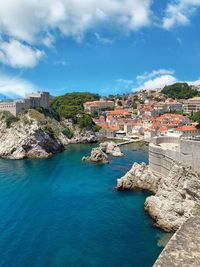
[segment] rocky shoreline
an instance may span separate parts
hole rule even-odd
[[[0,114],[0,158],[12,159],[37,158],[46,158],[51,156],[57,153],[63,152],[68,144],[85,143],[93,143],[98,141],[98,137],[94,132],[86,130],[81,130],[71,122],[67,120],[61,122],[57,120],[52,116],[46,116],[36,110],[28,110],[22,114],[16,119],[10,123],[10,118],[13,119],[9,114],[3,113]],[[70,138],[67,137],[65,133],[65,129],[73,130],[73,136]]]
[[[192,171],[188,168],[175,164],[167,177],[161,176],[152,172],[149,167],[149,166],[144,163],[141,164],[135,163],[127,174],[117,181],[117,190],[145,190],[150,192],[153,194],[146,199],[144,206],[145,209],[153,219],[156,226],[157,226],[168,232],[174,232],[179,229],[182,224],[190,217],[195,206],[200,203],[200,180],[197,174]]]

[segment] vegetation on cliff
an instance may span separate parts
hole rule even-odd
[[[88,101],[95,101],[100,99],[99,95],[90,93],[86,93],[76,92],[74,93],[69,93],[62,96],[55,97],[52,101],[51,105],[60,118],[61,120],[66,119],[71,119],[73,123],[74,124],[78,125],[81,129],[85,129],[89,130],[98,131],[99,127],[95,125],[95,124],[92,119],[92,116],[84,112],[84,108],[83,104]]]
[[[197,90],[194,89],[186,83],[175,83],[175,84],[167,86],[165,86],[161,92],[167,96],[168,97],[176,99],[187,99],[198,95],[199,94]]]
[[[8,128],[9,128],[11,127],[13,123],[17,122],[19,119],[13,115],[9,112],[8,111],[4,111],[0,113],[0,120],[1,120],[5,121],[7,129]]]
[[[97,137],[93,131],[89,131],[85,128],[81,130],[78,124],[73,124],[71,120],[65,118],[61,121],[57,119],[53,111],[49,110],[49,112],[41,109],[28,109],[21,112],[17,118],[8,112],[0,112],[0,141],[1,145],[0,150],[0,157],[12,159],[35,158],[43,158],[48,157],[56,153],[63,151],[66,145],[70,143],[88,143],[97,141]]]

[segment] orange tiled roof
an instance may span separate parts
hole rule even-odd
[[[194,101],[200,101],[200,97],[192,97],[194,98],[190,98],[187,100]]]
[[[115,110],[113,111],[108,111],[107,113],[110,115],[130,115],[130,113],[124,110]]]
[[[193,125],[185,125],[180,127],[179,127],[175,130],[180,131],[195,131],[198,129]]]

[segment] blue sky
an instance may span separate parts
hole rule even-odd
[[[199,28],[200,20],[200,0],[175,0],[168,1],[136,0],[23,0],[2,0],[0,4],[0,93],[8,96],[17,95],[23,96],[25,92],[36,90],[48,90],[54,95],[58,95],[73,91],[88,91],[98,93],[102,95],[130,92],[141,88],[150,89],[161,87],[179,81],[186,81],[192,84],[200,84],[200,32]]]

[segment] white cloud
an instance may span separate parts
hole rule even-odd
[[[0,32],[18,40],[26,41],[31,44],[40,42],[49,46],[53,40],[50,33],[52,31],[59,30],[62,34],[81,40],[86,32],[104,24],[108,27],[115,25],[116,27],[120,27],[126,31],[134,31],[149,25],[151,21],[151,0],[100,0],[51,0],[8,0],[6,1],[0,1]]]
[[[152,0],[74,0],[8,0],[4,1],[0,1],[0,39],[5,38],[1,41],[0,62],[15,67],[34,67],[43,55],[43,52],[35,48],[42,45],[48,48],[52,47],[56,41],[56,37],[60,35],[72,38],[79,42],[83,39],[86,32],[91,31],[95,33],[96,39],[103,43],[111,44],[112,40],[101,36],[96,31],[102,27],[112,31],[129,32],[138,30],[143,27],[149,26],[151,22],[151,6]]]
[[[4,64],[9,65],[15,68],[31,68],[35,66],[38,62],[44,55],[44,52],[41,51],[37,49],[34,49],[27,45],[25,45],[16,40],[10,40],[9,42],[3,41],[0,40],[0,62]]]
[[[186,81],[189,85],[193,85],[196,86],[200,85],[200,78],[194,81]]]
[[[147,81],[141,86],[138,88],[141,89],[151,90],[153,89],[162,88],[166,86],[166,85],[170,85],[176,82],[177,80],[174,76],[170,75],[162,75],[162,76],[154,78],[155,79],[151,79]]]
[[[137,87],[132,90],[135,90],[133,91],[142,89],[149,90],[159,88],[163,88],[164,86],[172,84],[176,82],[177,80],[175,76],[174,75],[175,71],[173,70],[161,69],[157,69],[159,70],[154,70],[148,73],[149,72],[145,72],[144,74],[136,76],[137,83]]]
[[[103,37],[98,33],[96,31],[94,34],[98,42],[102,43],[103,44],[112,44],[113,42],[113,40],[109,38]]]
[[[190,23],[190,16],[196,11],[199,6],[200,8],[200,0],[178,0],[176,1],[172,1],[172,2],[168,4],[166,11],[165,17],[163,19],[163,27],[166,29],[170,29],[175,26],[182,25],[186,25]]]
[[[34,91],[39,89],[37,87],[28,81],[23,79],[19,77],[14,77],[0,73],[0,94],[2,94],[8,97],[16,97],[16,96],[20,97],[24,97],[25,93]]]
[[[140,81],[142,81],[148,79],[153,78],[159,75],[172,75],[176,72],[174,70],[160,69],[156,70],[154,70],[151,72],[150,73],[146,72],[144,74],[140,75],[139,75],[135,78]]]

